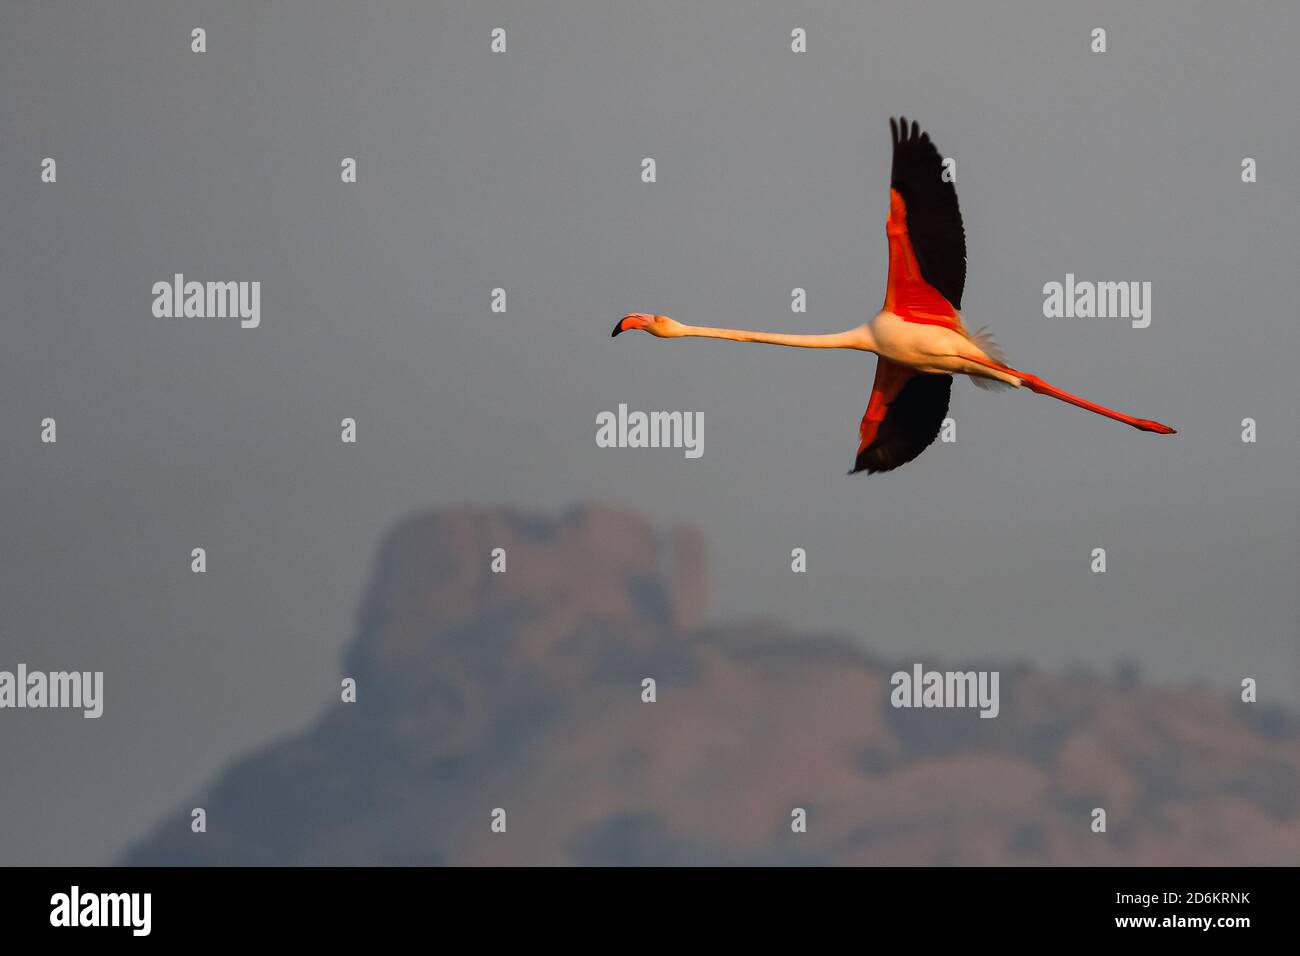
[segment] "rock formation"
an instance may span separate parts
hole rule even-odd
[[[989,721],[970,710],[903,710],[889,705],[890,675],[912,662],[883,662],[867,651],[871,633],[842,638],[803,636],[774,624],[703,626],[705,567],[699,536],[685,529],[664,536],[627,511],[588,505],[556,518],[493,510],[455,510],[416,516],[400,523],[382,546],[342,674],[357,679],[357,703],[330,702],[314,728],[237,762],[192,803],[208,810],[208,833],[191,834],[188,808],[179,811],[125,857],[134,864],[1291,864],[1300,858],[1300,738],[1296,719],[1282,711],[1193,688],[1160,689],[1089,675],[1054,676],[989,661],[968,666],[1001,670],[1001,713]],[[1107,808],[1107,833],[1090,831],[1093,807]],[[807,812],[807,833],[791,832],[795,807]],[[506,811],[506,833],[491,832],[492,812]],[[506,573],[490,570],[495,548],[505,550]],[[642,702],[644,678],[654,678],[656,702]],[[927,666],[965,668],[966,663],[927,661]]]

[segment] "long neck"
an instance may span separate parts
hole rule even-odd
[[[806,348],[838,348],[874,351],[875,345],[868,326],[864,326],[838,333],[826,334],[792,334],[693,326],[684,326],[683,335],[689,337],[701,337],[743,342]]]

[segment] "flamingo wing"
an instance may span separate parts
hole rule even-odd
[[[893,142],[889,217],[887,221],[890,261],[886,309],[910,321],[961,329],[959,315],[966,273],[966,246],[964,229],[954,184],[944,178],[943,159],[927,134],[915,123],[900,117],[898,121],[890,119]]]
[[[869,403],[860,425],[860,441],[852,474],[865,470],[869,474],[891,471],[919,456],[937,437],[948,410],[952,380],[950,375],[922,373],[881,358],[878,363]]]

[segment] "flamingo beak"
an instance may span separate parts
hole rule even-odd
[[[610,337],[616,337],[621,333],[630,330],[646,330],[649,326],[652,316],[644,313],[632,313],[627,315],[617,323],[612,332]]]

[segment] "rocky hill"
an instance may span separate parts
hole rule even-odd
[[[636,514],[584,506],[557,518],[478,509],[431,513],[401,522],[384,543],[341,674],[357,680],[357,701],[330,703],[313,729],[240,760],[126,856],[132,864],[1295,864],[1300,855],[1300,725],[1288,714],[1200,688],[1148,688],[1131,679],[1051,675],[990,662],[926,662],[927,666],[1000,669],[1000,714],[984,720],[973,710],[896,709],[890,705],[890,675],[913,662],[883,662],[864,649],[872,640],[805,636],[770,623],[701,627],[706,594],[703,545],[689,530],[662,536]],[[190,807],[207,809],[207,833],[190,832]],[[1093,807],[1107,809],[1107,832],[1091,832]],[[792,809],[806,810],[807,832],[791,832]],[[506,551],[506,572],[491,571],[495,548]],[[642,702],[644,678],[654,678],[656,702]],[[506,832],[490,829],[495,809],[506,811]]]

